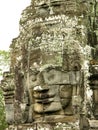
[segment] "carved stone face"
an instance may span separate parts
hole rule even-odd
[[[37,72],[33,71],[29,71],[29,78],[30,84],[29,82],[30,105],[34,107],[32,108],[34,109],[30,108],[36,113],[33,114],[39,113],[38,115],[48,114],[49,115],[56,113],[56,114],[60,115],[61,113],[66,114],[66,112],[69,108],[69,106],[72,106],[72,96],[75,95],[79,94],[77,87],[80,85],[80,77],[81,63],[83,62],[83,58],[84,54],[82,52],[80,44],[81,44],[81,40],[80,39],[83,37],[82,34],[83,33],[79,34],[79,39],[77,33],[77,29],[81,32],[85,32],[86,30],[85,26],[81,24],[82,25],[78,25],[79,21],[77,17],[66,15],[66,14],[70,12],[74,13],[73,11],[76,6],[76,1],[72,2],[69,2],[69,4],[66,4],[65,0],[59,1],[61,0],[49,0],[51,1],[46,0],[44,1],[40,0],[38,1],[34,1],[35,10],[36,14],[34,21],[34,25],[32,29],[33,31],[32,38],[34,41],[33,43],[31,39],[30,45],[29,47],[31,48],[29,58],[29,69],[33,68],[34,69],[39,71]],[[80,20],[82,24],[82,16]],[[86,44],[84,43],[82,42],[82,44]],[[48,64],[48,67],[44,67],[47,66]],[[81,34],[81,38],[80,37]]]
[[[57,112],[62,111],[63,113],[63,109],[67,107],[69,104],[71,100],[72,94],[72,87],[70,81],[70,73],[62,71],[61,68],[57,67],[50,67],[46,68],[36,74],[32,74],[30,77],[30,89],[34,90],[33,91],[33,94],[32,92],[34,107],[34,111],[41,114],[42,113]]]

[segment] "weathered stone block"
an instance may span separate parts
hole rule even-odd
[[[8,124],[13,124],[14,122],[14,104],[5,104],[5,108],[6,116],[6,120]]]

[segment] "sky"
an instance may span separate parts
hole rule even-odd
[[[19,21],[21,16],[22,10],[26,8],[29,4],[30,5],[31,0],[0,0],[0,50],[7,50],[9,49],[9,45],[11,44],[12,39],[17,37],[19,33]]]

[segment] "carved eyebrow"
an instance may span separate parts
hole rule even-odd
[[[50,3],[50,6],[57,6],[62,5],[60,4],[65,2],[60,1],[54,1]],[[43,3],[45,4],[41,4],[40,7],[41,8],[45,8],[49,7],[49,4]]]
[[[40,4],[40,8],[47,8],[49,6],[45,3],[41,5]]]
[[[60,6],[62,4],[60,3],[54,3],[54,2],[50,5],[55,6]]]
[[[52,5],[58,6],[66,2],[62,1],[56,1],[58,0],[51,2],[51,6]]]

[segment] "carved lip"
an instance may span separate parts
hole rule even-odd
[[[38,103],[45,104],[50,103],[54,101],[54,98],[47,98],[43,99],[35,99],[35,102]]]
[[[33,97],[36,99],[42,99],[40,100],[53,97],[56,95],[54,93],[42,92],[34,92]]]
[[[35,99],[35,102],[45,104],[45,103],[49,103],[54,101],[54,98],[55,94],[51,93],[52,94],[48,93],[37,93],[33,95]]]

